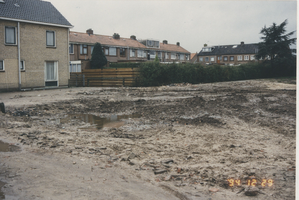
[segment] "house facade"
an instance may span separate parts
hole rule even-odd
[[[70,60],[70,72],[79,72],[83,69],[87,69],[90,68],[90,61],[93,49],[95,43],[100,43],[107,59],[108,63],[123,62],[144,62],[150,60],[154,60],[157,55],[161,62],[184,62],[189,60],[190,53],[179,45],[169,44],[164,40],[162,44],[157,40],[137,40],[135,35],[133,35],[128,38],[122,38],[119,34],[115,33],[111,36],[109,36],[94,34],[92,29],[88,29],[85,33],[75,32],[71,31],[69,36],[70,40],[69,46]]]
[[[67,86],[69,77],[69,69],[68,65],[69,61],[68,47],[69,41],[69,30],[72,26],[50,2],[35,0],[18,1],[10,0],[0,1],[0,39],[0,53],[0,90],[7,90],[31,88],[42,87],[50,87]]]
[[[207,65],[212,64],[233,65],[243,64],[245,63],[258,61],[255,59],[255,55],[258,51],[258,45],[256,44],[246,44],[243,42],[239,43],[241,44],[235,45],[224,45],[212,46],[204,45],[204,46],[201,51],[197,54],[197,62]]]

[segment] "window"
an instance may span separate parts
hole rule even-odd
[[[55,32],[53,31],[46,31],[46,45],[50,47],[55,47]]]
[[[238,55],[237,58],[238,61],[242,61],[242,56],[240,55]]]
[[[158,58],[161,59],[162,57],[162,52],[158,52]]]
[[[91,46],[91,54],[92,54],[94,47],[95,46]]]
[[[165,52],[164,57],[165,55],[165,59],[169,59],[169,56],[167,52]]]
[[[184,54],[180,54],[179,56],[180,60],[184,60],[184,56],[185,58]]]
[[[74,45],[73,44],[69,44],[69,54],[74,54]]]
[[[251,55],[250,58],[250,60],[255,60],[255,56],[253,55]]]
[[[224,56],[223,59],[224,61],[228,61],[228,57],[226,56]]]
[[[21,71],[25,71],[25,61],[22,60],[20,63],[20,67],[21,65],[20,69],[21,67]]]
[[[210,59],[213,63],[215,61],[215,57],[211,57]]]
[[[199,60],[200,61],[202,62],[203,61],[203,57],[200,57]]]
[[[154,51],[149,51],[150,55],[150,59],[155,59],[156,56],[156,52]]]
[[[4,71],[4,61],[2,60],[0,60],[0,71]]]
[[[220,62],[222,60],[222,56],[218,56],[217,58]]]
[[[68,71],[73,72],[81,72],[81,61],[71,61],[70,64],[70,70]]]
[[[109,55],[109,49],[107,48],[105,48],[105,55]]]
[[[245,55],[244,58],[244,60],[249,60],[249,55]]]
[[[144,51],[142,50],[137,50],[137,57],[144,57]]]
[[[48,61],[46,62],[45,63],[45,86],[58,86],[58,77],[57,62],[53,61]]]
[[[209,57],[205,57],[205,62],[208,62],[209,61]]]
[[[109,55],[116,56],[116,48],[114,47],[110,47],[109,50]]]
[[[5,27],[5,44],[16,44],[16,27]]]
[[[186,60],[189,60],[189,55],[186,55]]]
[[[175,53],[171,53],[171,59],[176,59],[176,54]]]
[[[234,61],[234,56],[230,56],[230,61]]]
[[[130,57],[135,57],[135,49],[130,49]]]
[[[124,48],[120,48],[120,55],[121,57],[125,57],[126,55],[126,49]]]
[[[86,45],[82,45],[81,43],[80,48],[80,54],[86,55],[87,53],[88,46]]]

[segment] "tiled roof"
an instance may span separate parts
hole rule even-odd
[[[137,40],[136,40],[129,38],[125,38],[115,39],[111,36],[99,35],[95,34],[91,34],[76,32],[71,31],[70,34],[69,40],[71,43],[92,44],[99,43],[104,46],[106,45],[109,46],[126,47],[130,47],[144,49],[151,49],[157,51],[165,51],[174,52],[191,53],[179,46],[172,44],[166,44],[160,43],[160,48],[150,48],[144,45]]]
[[[191,53],[190,57],[191,61],[194,57],[195,55],[196,57],[197,53]]]
[[[210,52],[203,52],[202,50],[197,54],[200,56],[219,55],[228,55],[247,54],[255,54],[257,53],[258,45],[256,44],[239,44],[237,45],[225,45],[213,46],[214,48],[214,50]]]
[[[69,41],[73,43],[92,44],[99,43],[104,46],[106,45],[111,46],[120,46],[127,47],[142,48],[146,49],[147,47],[136,40],[128,38],[125,38],[115,39],[111,36],[100,35],[83,33],[75,32],[70,32],[70,34]]]
[[[3,0],[5,1],[0,3],[0,19],[3,18],[22,20],[36,22],[52,24],[67,26],[71,27],[72,26],[62,14],[49,2],[42,1],[38,0]]]
[[[186,53],[190,54],[191,53],[182,47],[175,44],[168,44],[160,43],[160,50],[164,51],[168,51],[177,52]]]

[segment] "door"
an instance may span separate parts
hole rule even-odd
[[[58,65],[56,61],[46,61],[45,64],[45,86],[58,86]]]

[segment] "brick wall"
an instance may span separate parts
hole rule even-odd
[[[20,34],[21,60],[25,61],[25,71],[21,72],[21,82],[22,88],[39,87],[45,87],[45,61],[58,61],[58,82],[59,86],[64,86],[68,85],[69,74],[68,41],[68,28],[41,25],[26,23],[20,23]],[[5,66],[5,71],[0,73],[0,89],[12,89],[18,87],[18,60],[17,45],[5,45],[5,40],[0,40],[0,60],[4,60]],[[46,46],[46,30],[55,31],[56,47],[50,48]],[[4,20],[0,20],[0,38],[4,38],[5,26],[12,26],[17,27],[17,22],[13,22]]]

